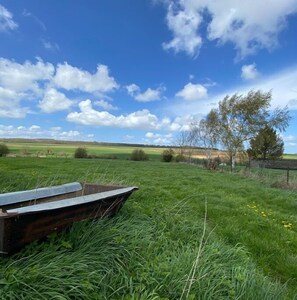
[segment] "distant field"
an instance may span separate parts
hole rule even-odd
[[[284,154],[283,157],[285,159],[297,159],[297,154]]]
[[[11,142],[5,144],[9,147],[11,154],[22,155],[44,156],[65,157],[65,156],[69,157],[73,156],[76,148],[81,147],[86,148],[88,154],[92,155],[105,156],[115,155],[119,158],[128,158],[133,151],[139,147],[121,146],[93,145],[81,143],[80,145],[74,144],[54,144],[32,143],[9,143]],[[144,150],[150,157],[152,159],[159,159],[162,152],[164,148],[145,147]]]
[[[83,144],[85,143],[77,144],[60,144],[20,142],[6,142],[5,144],[8,146],[12,155],[25,156],[37,156],[41,157],[45,156],[50,157],[73,157],[76,148],[81,147],[86,148],[88,154],[106,157],[111,156],[115,156],[121,159],[125,159],[129,158],[131,153],[136,149],[143,149],[147,155],[148,154],[150,159],[155,160],[160,160],[162,152],[167,148],[161,147],[137,146],[117,145],[113,146],[107,145],[101,145]],[[205,156],[204,150],[200,149],[195,149],[192,153],[192,157],[200,158]],[[224,156],[225,154],[220,151],[214,151],[214,156]],[[179,153],[179,149],[174,149],[176,153]]]

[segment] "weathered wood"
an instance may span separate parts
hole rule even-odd
[[[47,197],[45,202],[37,202],[41,199],[36,199],[36,205],[29,205],[27,200],[20,204],[20,207],[15,207],[7,209],[10,205],[3,206],[4,210],[0,215],[0,253],[5,254],[10,254],[15,252],[27,244],[35,240],[39,240],[45,237],[49,234],[56,231],[60,231],[70,226],[75,222],[87,219],[100,218],[107,216],[112,216],[116,214],[126,201],[133,191],[137,190],[137,187],[130,187],[108,186],[92,184],[82,184],[80,191],[76,191],[77,197],[60,200],[63,195],[59,195],[51,197]],[[67,193],[66,195],[68,198],[71,193]]]

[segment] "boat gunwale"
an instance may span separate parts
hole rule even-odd
[[[59,209],[85,204],[92,203],[92,202],[101,201],[127,194],[132,192],[138,189],[137,187],[120,187],[122,188],[111,190],[113,191],[100,192],[92,194],[75,197],[67,199],[37,204],[18,208],[10,209],[5,212],[8,214],[21,214],[34,213]]]

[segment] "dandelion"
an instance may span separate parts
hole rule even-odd
[[[286,228],[291,229],[293,226],[293,224],[285,221],[282,221],[283,226]]]

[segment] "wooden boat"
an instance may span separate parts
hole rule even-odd
[[[25,245],[35,240],[39,240],[56,231],[62,230],[75,222],[87,219],[98,218],[115,215],[123,205],[133,191],[137,190],[137,187],[128,187],[82,183],[75,182],[62,185],[17,192],[0,194],[0,254],[4,255],[14,253]]]

